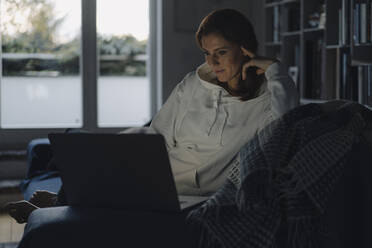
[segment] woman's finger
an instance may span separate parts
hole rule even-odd
[[[15,203],[13,202],[9,202],[11,203],[7,203],[1,210],[9,212],[10,211],[13,209],[14,209],[15,205]]]
[[[255,56],[255,54],[250,51],[246,49],[242,46],[241,45],[241,49],[243,53],[245,56],[249,56],[250,58],[254,58]]]
[[[251,63],[250,62],[252,61],[248,62],[244,64],[243,63],[242,70],[242,80],[246,80],[246,76],[247,76],[246,74],[247,68],[251,66]]]
[[[23,215],[22,217],[22,213],[21,213],[15,208],[11,208],[8,210],[8,214],[17,221],[17,223],[21,224],[25,222]]]
[[[259,75],[263,74],[263,73],[266,71],[260,68],[256,70],[256,74]]]

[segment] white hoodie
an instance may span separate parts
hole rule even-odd
[[[265,73],[267,81],[262,86],[258,97],[243,102],[237,97],[232,96],[223,88],[213,83],[216,77],[214,73],[206,63],[202,64],[196,71],[188,74],[175,88],[165,103],[152,121],[151,126],[156,132],[162,134],[165,138],[178,193],[185,195],[208,195],[214,193],[226,180],[229,169],[233,163],[238,163],[236,156],[242,146],[246,143],[261,129],[274,119],[279,117],[289,110],[297,106],[299,102],[298,94],[294,84],[288,74],[287,68],[277,61],[268,67]]]

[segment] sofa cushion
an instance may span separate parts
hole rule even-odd
[[[192,247],[196,247],[190,232],[185,224],[183,215],[175,213],[163,213],[157,212],[131,211],[99,208],[88,208],[68,207],[63,207],[46,208],[33,211],[29,218],[26,226],[24,235],[18,247],[21,248],[26,248],[36,247],[41,248],[48,247],[87,247],[91,248],[100,247],[165,247],[176,247],[181,248]]]

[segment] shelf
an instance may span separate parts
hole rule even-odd
[[[372,61],[361,61],[354,59],[352,59],[351,64],[351,66],[362,66],[371,65],[372,63]]]
[[[281,35],[284,36],[288,37],[289,36],[296,36],[301,34],[301,31],[292,31],[290,32],[282,32]]]
[[[302,105],[310,103],[324,103],[330,100],[316,99],[311,99],[305,98],[301,98],[300,100],[300,104]]]
[[[268,46],[272,46],[270,47],[277,46],[281,46],[282,44],[282,42],[265,42],[265,44],[263,45]]]
[[[335,0],[285,0],[273,1],[265,0],[264,5],[264,11],[267,18],[265,34],[268,42],[264,43],[265,52],[271,56],[280,56],[286,65],[298,65],[298,73],[291,71],[297,80],[297,84],[301,98],[301,104],[326,102],[326,99],[346,99],[354,101],[360,100],[372,107],[372,91],[366,89],[372,89],[372,42],[359,44],[353,44],[353,29],[357,27],[360,35],[362,30],[361,21],[354,23],[353,10],[356,3],[364,3],[364,1],[348,0],[339,1]],[[319,26],[319,22],[324,23],[313,14],[317,13],[324,13],[328,19],[324,26]],[[280,42],[271,42],[275,40]]]
[[[270,8],[281,5],[281,2],[277,1],[275,2],[267,3],[265,4],[265,8]]]
[[[359,43],[361,44],[356,44],[353,46],[358,47],[363,47],[367,48],[372,47],[372,43]]]
[[[300,0],[284,0],[279,3],[283,5],[285,4],[296,3],[300,3]]]
[[[361,45],[356,45],[351,49],[352,57],[352,65],[365,65],[372,64],[372,44],[359,44]]]
[[[340,45],[326,45],[326,48],[329,49],[336,49],[340,48]]]
[[[271,8],[275,6],[279,6],[281,4],[278,2],[272,2],[274,3],[269,3],[265,4],[265,8]]]
[[[323,32],[326,30],[323,28],[307,28],[303,30],[304,33],[308,33],[319,32]]]
[[[351,47],[348,45],[326,45],[326,48],[329,49],[347,49]]]
[[[284,0],[280,1],[268,3],[265,4],[265,8],[270,8],[276,6],[288,4],[295,3],[300,3],[300,1],[298,0]]]

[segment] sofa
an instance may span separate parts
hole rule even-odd
[[[18,247],[99,247],[111,245],[126,247],[196,247],[195,236],[199,231],[188,229],[184,222],[185,215],[179,214],[155,214],[151,213],[110,209],[80,208],[65,206],[60,207],[37,209],[29,217],[24,236]],[[320,247],[335,248],[347,248],[356,247],[363,248],[372,247],[372,164],[371,160],[372,144],[372,130],[370,127],[363,135],[363,142],[353,148],[355,152],[348,159],[351,166],[345,168],[329,201],[327,209],[322,218],[328,231],[322,239]],[[58,192],[61,182],[57,171],[51,169],[45,170],[52,156],[49,142],[46,138],[31,141],[28,148],[28,161],[29,169],[26,178],[21,186],[25,199],[29,199],[33,192],[40,189]],[[278,247],[288,247],[286,243],[286,225],[280,228],[278,240]],[[323,105],[325,110],[330,111],[344,103],[343,101],[330,101]]]
[[[22,240],[20,242],[18,247],[100,247],[117,246],[124,243],[126,247],[147,247],[155,245],[160,247],[194,247],[193,240],[191,237],[193,230],[188,229],[184,222],[185,217],[185,213],[156,213],[140,211],[130,211],[114,209],[100,208],[85,208],[66,206],[58,206],[60,207],[44,208],[35,210],[29,217]],[[47,190],[53,192],[58,193],[62,184],[60,176],[53,163],[50,143],[48,139],[33,139],[29,144],[27,150],[27,158],[28,166],[27,176],[20,185],[25,200],[29,200],[34,192],[38,190]]]

